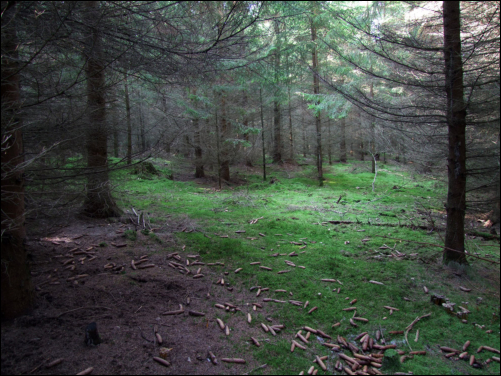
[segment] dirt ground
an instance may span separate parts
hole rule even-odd
[[[134,225],[77,217],[65,219],[64,224],[53,225],[48,235],[31,234],[27,246],[31,262],[32,280],[36,289],[35,308],[32,313],[9,322],[3,322],[1,329],[1,374],[75,374],[93,366],[93,374],[242,374],[261,366],[251,358],[250,336],[262,337],[261,329],[249,327],[246,321],[246,312],[252,312],[253,293],[238,286],[215,284],[222,277],[231,282],[233,272],[223,266],[189,265],[190,274],[183,274],[177,269],[167,266],[172,261],[185,265],[187,260],[194,263],[198,259],[186,257],[196,254],[173,241],[172,231],[182,231],[182,224],[170,223],[158,229],[155,234],[162,240],[162,244],[137,230],[137,241],[127,241],[124,232],[128,229],[134,229]],[[227,337],[216,323],[216,317],[224,317],[224,313],[213,305],[230,302],[242,310],[232,313],[227,323],[231,330]],[[96,346],[86,346],[85,341],[85,328],[95,321],[103,343]],[[152,357],[158,357],[161,347],[172,349],[166,359],[172,364],[168,367],[155,362]],[[153,264],[150,268],[132,270],[131,260],[139,261],[144,254],[149,260],[137,266]],[[246,364],[226,364],[220,358],[245,358]],[[181,304],[185,312],[178,315],[161,315],[167,311],[179,310]],[[216,355],[219,364],[213,365],[207,355],[210,350]],[[194,280],[193,276],[199,267],[204,277]],[[202,317],[189,315],[190,310],[206,313]],[[160,345],[156,339],[155,326],[164,342]],[[105,265],[116,268],[124,267],[123,271],[105,270]],[[48,368],[50,363],[62,357],[63,362]],[[179,252],[180,260],[167,256],[173,252]],[[267,315],[264,307],[262,314]]]

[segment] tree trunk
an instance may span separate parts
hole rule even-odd
[[[125,101],[126,111],[127,133],[127,165],[131,165],[132,151],[132,132],[131,119],[130,102],[128,88],[128,79],[127,74],[126,72],[124,76],[125,90]],[[170,148],[170,143],[169,145],[169,150]]]
[[[313,79],[313,91],[315,95],[319,95],[319,88],[318,65],[318,58],[316,44],[317,35],[316,34],[316,27],[313,20],[311,22],[311,31],[313,46],[312,57]],[[321,125],[321,121],[320,112],[315,117],[316,133],[317,149],[316,153],[318,177],[319,182],[319,186],[323,186],[323,168],[322,164]],[[315,2],[314,14],[316,14],[316,4]]]
[[[117,112],[115,109],[113,112],[113,156],[116,158],[120,157],[119,156],[119,134],[118,127]]]
[[[1,209],[1,248],[1,319],[10,319],[25,313],[31,309],[34,296],[24,243],[26,239],[25,226],[24,181],[22,165],[24,161],[23,151],[22,124],[19,115],[20,98],[18,46],[15,17],[17,10],[16,2],[10,2],[6,4],[2,3],[3,12],[1,23],[2,30],[1,41],[2,53],[1,76],[1,100],[2,104],[1,121]]]
[[[328,121],[328,160],[329,165],[332,165],[332,152],[331,147],[332,143],[331,136],[331,119],[329,116]]]
[[[262,94],[262,90],[260,87],[260,102],[261,114],[260,112],[261,117],[261,121],[262,147],[262,153],[263,173],[263,181],[266,181],[266,162],[265,145],[264,124],[263,109]]]
[[[87,192],[83,210],[85,214],[94,217],[104,218],[112,216],[120,216],[120,211],[112,198],[109,184],[108,171],[107,148],[106,110],[105,91],[104,64],[102,60],[102,50],[98,22],[100,18],[98,1],[89,1],[85,3],[86,9],[86,19],[89,29],[87,39],[86,64],[85,69],[87,81],[87,97],[89,113],[89,122],[86,132],[87,166],[89,172],[87,180]]]
[[[447,224],[443,260],[444,264],[454,261],[462,264],[467,263],[465,255],[464,241],[465,237],[464,230],[466,178],[466,146],[465,141],[466,119],[466,110],[463,95],[463,71],[461,55],[460,22],[460,1],[443,1],[444,40],[444,55],[446,78],[448,141],[448,192],[446,209],[447,215]]]
[[[305,157],[306,158],[308,150],[307,138],[306,133],[306,126],[305,122],[304,111],[302,113],[302,122],[303,138],[303,157]]]
[[[141,151],[143,154],[146,150],[146,143],[145,126],[144,115],[142,105],[140,101],[139,108],[139,113],[140,131]]]
[[[360,141],[359,146],[359,152],[360,160],[363,161],[364,161],[364,142],[362,141]]]
[[[220,152],[221,157],[220,166],[220,175],[223,180],[230,181],[229,158],[228,153],[227,146],[223,144],[221,148],[221,154]],[[221,121],[221,139],[224,140],[226,139],[227,131],[226,107],[225,104],[225,95],[224,90],[221,94],[221,108],[222,112]]]
[[[376,171],[376,161],[375,156],[376,152],[375,145],[375,117],[371,116],[370,117],[371,137],[370,150],[372,158],[371,159],[372,164],[371,169],[371,171],[374,175]],[[372,101],[374,98],[373,82],[371,80],[370,89],[370,95]],[[371,69],[372,71],[372,67],[371,65]]]
[[[273,163],[282,163],[282,156],[281,133],[281,112],[279,99],[278,97],[280,93],[279,91],[280,71],[280,47],[279,24],[277,19],[274,22],[276,42],[276,48],[274,53],[275,61],[275,82],[274,105],[274,136],[273,159]]]
[[[291,102],[290,89],[290,85],[288,88],[288,105],[289,125],[289,131],[290,151],[290,162],[294,164],[294,153],[293,134],[292,119]]]
[[[340,121],[341,140],[340,145],[340,162],[346,163],[347,161],[346,146],[346,117],[343,117]]]

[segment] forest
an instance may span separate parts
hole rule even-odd
[[[1,374],[453,374],[500,374],[500,310],[500,2],[446,1],[1,1]]]

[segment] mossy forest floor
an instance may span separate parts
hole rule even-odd
[[[499,237],[483,237],[482,217],[467,216],[467,251],[486,260],[468,257],[469,266],[441,264],[441,248],[445,219],[445,185],[441,177],[419,174],[402,165],[379,163],[374,193],[369,161],[326,166],[324,187],[319,187],[312,166],[269,166],[269,176],[275,183],[263,182],[258,168],[241,168],[233,181],[218,190],[216,178],[190,179],[191,167],[155,159],[159,176],[136,170],[119,170],[112,175],[118,204],[126,212],[123,218],[109,222],[70,217],[62,228],[39,237],[32,236],[29,245],[38,304],[33,314],[2,325],[2,373],[75,373],[94,366],[94,373],[125,374],[297,374],[314,366],[320,374],[347,374],[336,369],[336,364],[355,369],[346,356],[359,359],[361,372],[390,374],[405,372],[416,374],[499,374],[500,331]],[[85,325],[95,320],[104,342],[94,348],[84,346]],[[171,364],[168,368],[154,361],[163,346],[172,349],[167,357]],[[430,301],[437,294],[454,304],[454,314]],[[319,330],[304,343],[296,334],[308,335],[307,327]],[[328,344],[338,344],[338,335],[345,340],[348,348],[333,349]],[[242,358],[246,364],[224,363],[221,358]],[[142,255],[149,259],[133,269],[130,260],[140,261]],[[365,344],[357,337],[365,331],[371,339]],[[207,354],[212,350],[219,363],[212,365]],[[262,329],[262,324],[277,328],[275,335]],[[406,333],[406,329],[415,319],[428,314]],[[65,358],[60,364],[46,368],[56,358]],[[229,336],[218,325],[217,318],[229,329]],[[293,339],[303,346],[291,352]],[[314,359],[322,356],[327,372]],[[162,337],[162,345],[155,339],[154,328]],[[177,316],[162,313],[183,309]],[[203,312],[205,316],[195,316],[188,311]],[[425,351],[425,355],[411,355],[412,351]],[[470,313],[458,317],[462,307]],[[459,359],[467,340],[470,345]],[[252,336],[261,344],[258,348],[251,340]],[[441,350],[446,346],[459,352]],[[138,227],[136,214],[143,219]],[[372,342],[373,349],[362,350]]]

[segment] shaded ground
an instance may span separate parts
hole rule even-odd
[[[48,237],[32,236],[27,245],[30,254],[33,282],[36,287],[36,307],[32,314],[2,324],[1,345],[1,374],[73,374],[94,366],[94,374],[239,374],[260,366],[242,352],[242,344],[235,350],[233,343],[244,342],[240,328],[246,326],[246,335],[258,329],[247,328],[245,315],[253,309],[242,302],[252,302],[250,294],[212,283],[224,275],[224,266],[190,266],[192,274],[185,275],[168,266],[169,260],[186,265],[188,251],[180,254],[182,260],[168,259],[168,254],[180,250],[164,227],[157,231],[158,240],[137,231],[137,240],[124,247],[116,247],[110,244],[127,244],[124,231],[135,227],[127,224],[80,218],[72,218],[70,224],[56,227]],[[234,313],[227,323],[231,329],[230,337],[226,337],[216,324],[215,317],[222,317],[223,313],[213,305],[217,303],[230,302],[240,307],[243,311]],[[86,325],[96,321],[103,343],[94,347],[88,347],[84,343]],[[172,365],[167,368],[151,359],[158,356],[161,345],[171,349],[168,359]],[[137,270],[131,269],[131,259],[138,260],[146,254],[149,261],[143,264],[155,264],[152,268]],[[222,357],[246,358],[246,365],[228,365],[220,361]],[[104,269],[105,264],[124,265],[124,271],[118,272]],[[164,311],[178,310],[181,303],[186,311],[180,315],[161,315]],[[219,359],[219,365],[213,365],[208,358],[209,349]],[[90,251],[88,255],[83,254],[67,257],[76,248]],[[188,316],[188,309],[207,313],[204,317]],[[46,365],[58,358],[64,358],[63,363],[47,369]],[[164,341],[162,345],[155,342],[154,325]],[[200,267],[205,277],[193,280],[193,274]],[[84,274],[89,275],[72,281],[67,279]],[[64,269],[72,265],[76,266],[74,270]],[[91,260],[93,252],[97,258]]]

